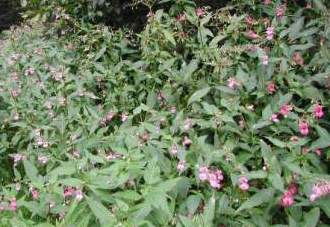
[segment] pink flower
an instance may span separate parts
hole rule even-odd
[[[183,143],[184,146],[189,147],[191,145],[192,141],[186,136],[184,136]]]
[[[284,4],[280,5],[276,8],[276,17],[278,17],[279,19],[283,19],[282,18],[285,14],[286,9],[286,5]]]
[[[314,152],[319,156],[322,156],[322,150],[318,148],[318,150],[317,148]]]
[[[39,198],[39,191],[38,193],[37,189],[33,188],[31,188],[31,194],[33,199],[36,200]]]
[[[252,18],[249,14],[246,18],[245,16],[245,20],[248,25],[252,26],[255,22],[253,18],[253,16]]]
[[[81,201],[83,198],[84,197],[83,194],[82,190],[79,189],[75,191],[75,194],[77,201]]]
[[[270,0],[264,0],[264,5],[268,5],[271,4],[272,1]]]
[[[170,112],[173,114],[177,113],[176,112],[176,108],[177,107],[173,106],[170,108]]]
[[[307,136],[309,133],[309,125],[307,121],[303,120],[299,122],[299,129],[301,134],[305,136]]]
[[[262,64],[264,65],[268,65],[269,61],[269,59],[268,54],[267,56],[266,54],[262,56]]]
[[[259,38],[259,35],[254,32],[255,31],[250,30],[249,31],[245,33],[245,36],[250,39],[255,39]]]
[[[304,65],[304,60],[300,53],[298,52],[296,52],[294,53],[292,58],[295,63],[296,64],[302,66]]]
[[[280,109],[280,114],[284,116],[285,117],[287,117],[290,112],[292,111],[293,107],[290,105],[284,104],[286,105],[282,105]]]
[[[245,176],[243,176],[239,178],[239,188],[244,191],[247,191],[249,188],[248,178]]]
[[[121,116],[121,121],[124,122],[128,119],[128,115],[126,113],[122,113]]]
[[[267,86],[267,90],[269,94],[274,94],[276,91],[276,86],[274,81],[271,81]]]
[[[35,73],[35,69],[31,67],[28,67],[25,71],[25,73],[24,73],[26,76],[30,76],[34,74]]]
[[[267,34],[266,39],[270,41],[273,40],[274,34],[274,28],[272,27],[267,27],[266,32],[266,36]]]
[[[49,160],[47,156],[40,155],[39,157],[38,155],[38,161],[39,163],[44,165],[47,164],[48,160]]]
[[[205,12],[205,10],[204,9],[199,7],[199,8],[196,9],[196,14],[199,18],[200,17],[204,16]]]
[[[192,126],[192,122],[191,119],[187,118],[184,122],[184,131],[189,131]]]
[[[203,166],[202,165],[199,169],[199,178],[201,181],[205,181],[208,180],[209,169],[207,167]]]
[[[176,18],[176,19],[178,22],[182,22],[186,20],[187,19],[186,14],[183,13],[183,14],[178,15]]]
[[[271,121],[275,123],[279,122],[278,115],[279,114],[272,114],[271,119]]]
[[[65,198],[69,197],[73,195],[75,191],[73,187],[69,186],[67,187],[65,187],[63,195]]]
[[[105,118],[107,119],[105,120],[109,122],[115,117],[116,113],[111,111],[107,113]]]
[[[16,198],[14,197],[10,200],[9,209],[12,211],[16,211],[17,209],[17,205]]]
[[[232,89],[233,89],[237,88],[240,84],[239,83],[236,79],[231,77],[232,78],[230,78],[226,81],[228,82],[227,86]]]
[[[222,185],[221,186],[221,182],[224,178],[223,177],[222,171],[217,169],[218,170],[213,171],[209,171],[208,176],[208,180],[211,187],[219,189]]]
[[[170,152],[172,155],[176,155],[178,152],[178,146],[175,144],[173,144],[170,150]]]
[[[298,192],[298,185],[294,182],[292,182],[288,187],[287,192],[288,194],[293,196],[297,194]]]
[[[185,162],[186,164],[185,160],[180,160],[178,164],[177,165],[177,169],[179,173],[182,173],[185,169]]]
[[[329,194],[330,194],[330,181],[322,181],[315,183],[312,189],[312,194],[310,196],[310,201],[315,201],[317,198],[325,196]]]
[[[294,199],[292,195],[290,193],[286,192],[285,192],[281,198],[280,203],[281,206],[285,207],[289,207],[293,205],[294,203]]]
[[[322,105],[318,104],[317,103],[314,107],[313,112],[313,116],[318,119],[322,118],[324,116],[323,107]]]

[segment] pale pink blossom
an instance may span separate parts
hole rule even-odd
[[[249,182],[247,177],[245,176],[243,176],[239,178],[239,188],[244,191],[247,191],[249,188]]]
[[[284,4],[280,5],[276,8],[276,17],[279,17],[277,18],[282,19],[285,14],[286,9],[286,5]]]
[[[186,20],[187,19],[186,14],[183,13],[179,15],[176,17],[176,19],[178,22],[182,22]]]
[[[185,160],[180,160],[178,164],[177,165],[177,169],[179,173],[181,173],[185,170],[186,166],[185,168],[186,163]]]
[[[322,105],[318,104],[317,103],[314,107],[313,112],[313,116],[318,119],[322,118],[324,116],[323,107]]]
[[[259,38],[259,35],[254,32],[253,30],[249,30],[249,31],[245,33],[245,36],[250,39],[254,39],[252,40]]]
[[[208,180],[211,187],[218,189],[222,186],[221,183],[221,182],[223,179],[223,175],[221,171],[222,170],[216,170],[214,171],[210,171],[208,175]]]
[[[274,28],[272,27],[267,27],[266,32],[266,36],[267,34],[266,39],[270,41],[273,40],[274,36]]]
[[[290,105],[284,104],[286,105],[282,105],[280,109],[280,114],[284,116],[285,117],[287,117],[290,112],[292,111],[293,107]]]
[[[25,70],[25,74],[24,72],[25,76],[31,76],[35,73],[35,69],[33,67],[29,67]]]
[[[267,86],[267,90],[269,94],[274,94],[276,91],[276,86],[274,81],[271,81]]]
[[[127,121],[128,117],[127,113],[122,113],[121,116],[121,121],[123,122]]]
[[[309,133],[309,125],[307,121],[303,120],[299,122],[299,129],[300,133],[304,136],[307,136]]]
[[[16,198],[14,197],[10,200],[9,209],[9,210],[14,211],[18,210],[17,209],[17,205]]]
[[[173,106],[170,108],[170,112],[173,114],[177,113],[175,112],[177,111],[175,106]]]
[[[39,198],[39,191],[38,193],[37,189],[33,188],[31,188],[31,194],[33,199],[36,200]]]
[[[275,123],[279,122],[278,115],[279,114],[274,113],[273,115],[272,113],[271,120],[271,121]]]
[[[193,125],[191,119],[187,118],[184,122],[184,127],[183,125],[184,131],[186,131],[186,132],[190,130]]]
[[[322,150],[318,148],[316,149],[315,150],[314,152],[320,157],[321,155],[322,157]]]
[[[248,25],[252,26],[255,22],[255,21],[252,16],[249,15],[245,17],[245,21]]]
[[[272,1],[273,0],[264,0],[264,5],[270,5]]]
[[[230,77],[227,81],[227,86],[232,89],[233,89],[237,88],[240,84],[239,83],[236,79],[231,77],[231,79]]]
[[[69,197],[73,195],[75,191],[73,187],[69,186],[67,187],[65,187],[63,194],[63,195],[65,198]]]
[[[178,148],[177,144],[173,144],[170,150],[170,153],[173,155],[177,155],[178,152]]]
[[[75,194],[77,201],[81,201],[83,198],[84,197],[83,194],[82,190],[78,189],[75,191]]]
[[[204,9],[199,7],[199,8],[196,9],[196,14],[199,18],[200,17],[204,16],[205,12],[205,10]]]
[[[268,65],[269,63],[269,59],[268,54],[267,56],[266,54],[262,56],[262,64],[264,65]]]
[[[189,138],[190,137],[184,136],[183,143],[184,146],[189,147],[190,146],[192,142]]]
[[[325,196],[329,195],[330,193],[330,181],[320,181],[313,185],[312,192],[309,199],[311,200],[309,201],[314,201],[319,198]]]
[[[38,162],[43,165],[47,164],[48,160],[49,161],[48,157],[43,155],[39,155],[38,158]]]
[[[209,169],[205,166],[201,166],[199,169],[199,178],[201,181],[205,181],[208,180],[209,173]]]
[[[304,65],[304,60],[302,56],[299,52],[296,52],[294,53],[292,58],[295,63],[296,64],[302,66]]]

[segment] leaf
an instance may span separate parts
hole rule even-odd
[[[33,163],[28,160],[24,160],[23,163],[25,171],[25,172],[28,177],[32,182],[34,184],[38,184],[40,187],[43,183],[43,181],[41,177],[41,176],[38,175],[38,171],[36,167],[33,164]]]
[[[265,189],[261,190],[254,195],[248,200],[243,203],[236,211],[236,213],[237,213],[243,210],[252,208],[260,205],[273,199],[274,191],[273,189]]]
[[[302,28],[303,28],[304,24],[304,17],[300,17],[298,20],[289,27],[289,38],[292,40],[296,39],[297,35],[299,35]]]
[[[318,223],[320,216],[320,209],[316,207],[317,208],[314,208],[305,215],[304,220],[305,218],[305,223],[304,227],[316,227]]]
[[[188,105],[189,105],[194,102],[198,101],[206,95],[207,95],[210,90],[210,87],[206,87],[206,88],[201,89],[197,91],[190,97],[188,101]]]
[[[86,200],[90,208],[94,214],[98,219],[100,222],[101,226],[107,227],[108,226],[114,226],[115,222],[116,222],[115,218],[108,210],[104,205],[97,201],[86,196]]]
[[[102,56],[103,56],[107,49],[107,48],[106,44],[105,46],[103,46],[100,50],[95,56],[94,62],[95,61],[99,60]]]
[[[192,220],[184,216],[180,215],[179,218],[180,216],[180,220],[184,227],[192,227],[196,226],[192,221]]]
[[[272,143],[276,146],[281,148],[285,148],[286,147],[286,143],[283,142],[275,138],[269,137],[264,137],[266,138]]]
[[[206,224],[206,226],[212,226],[215,214],[215,195],[212,195],[212,196],[209,200],[207,204],[204,212],[203,215],[204,220]]]
[[[201,198],[200,196],[196,195],[193,195],[189,196],[189,197],[186,202],[189,213],[190,214],[194,214],[200,204]]]
[[[166,39],[174,45],[176,45],[176,42],[172,34],[168,31],[164,29],[163,32],[164,35]]]
[[[271,183],[273,187],[283,192],[284,190],[284,185],[283,181],[281,177],[278,173],[270,173],[268,177],[268,178]]]

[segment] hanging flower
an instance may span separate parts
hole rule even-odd
[[[295,63],[296,64],[302,66],[304,65],[304,60],[300,53],[298,52],[296,52],[294,53],[292,58]]]
[[[320,181],[313,185],[312,192],[309,199],[311,200],[309,201],[314,201],[320,197],[326,196],[326,195],[330,194],[330,181]]]
[[[178,152],[178,148],[177,144],[173,144],[170,150],[170,153],[173,155],[177,155]]]
[[[185,169],[185,164],[186,164],[185,160],[180,160],[178,164],[177,165],[177,169],[179,173],[182,173]]]
[[[267,56],[266,54],[262,56],[262,64],[264,65],[268,65],[269,63],[269,59],[268,54]]]
[[[269,94],[274,94],[276,91],[276,86],[274,81],[271,81],[267,86],[267,90]]]
[[[282,105],[280,109],[280,114],[284,116],[285,117],[287,117],[290,112],[292,111],[293,107],[290,105],[284,104],[286,105]]]
[[[285,14],[286,9],[286,5],[284,4],[280,5],[276,8],[276,17],[280,19],[282,19]]]
[[[245,36],[250,39],[255,39],[259,38],[259,35],[254,32],[255,31],[250,30],[249,31],[245,33]]]
[[[227,86],[232,89],[236,89],[240,84],[239,83],[236,79],[231,77],[232,78],[230,78],[226,81],[228,82]]]
[[[9,210],[14,211],[18,210],[17,209],[17,205],[16,198],[14,197],[10,200],[9,209]]]
[[[318,119],[322,118],[324,116],[323,107],[322,105],[318,104],[317,103],[314,107],[313,112],[313,116]]]
[[[183,144],[185,147],[189,147],[191,145],[192,141],[186,136],[185,137],[184,135]]]
[[[247,177],[245,176],[243,176],[239,178],[239,188],[244,191],[247,191],[249,188],[249,182]]]
[[[205,166],[201,166],[199,169],[199,178],[201,181],[205,181],[208,180],[209,173],[209,169]]]
[[[274,34],[274,27],[267,27],[266,32],[266,36],[267,34],[266,39],[270,41],[273,40]]]
[[[196,14],[199,18],[200,17],[204,16],[205,12],[205,10],[204,9],[199,7],[199,8],[196,9]]]
[[[75,197],[77,201],[81,201],[83,198],[84,197],[83,194],[82,190],[78,189],[75,191]]]
[[[299,130],[302,135],[307,136],[309,133],[309,125],[307,121],[303,120],[299,122]]]

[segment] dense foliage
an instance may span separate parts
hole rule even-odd
[[[49,24],[28,20],[25,25],[5,33],[5,42],[0,41],[0,159],[1,181],[0,220],[1,226],[187,226],[330,226],[330,179],[329,175],[330,153],[330,78],[330,26],[328,6],[320,0],[314,0],[301,6],[294,1],[238,1],[219,9],[198,8],[190,0],[170,1],[169,7],[150,12],[144,30],[137,34],[124,29],[113,30],[107,26],[91,24],[72,13],[67,4],[91,3],[88,1],[40,1],[27,1],[25,6],[30,8],[25,17],[36,15],[49,19]],[[54,19],[48,12],[56,12]],[[86,12],[97,12],[87,7]]]

